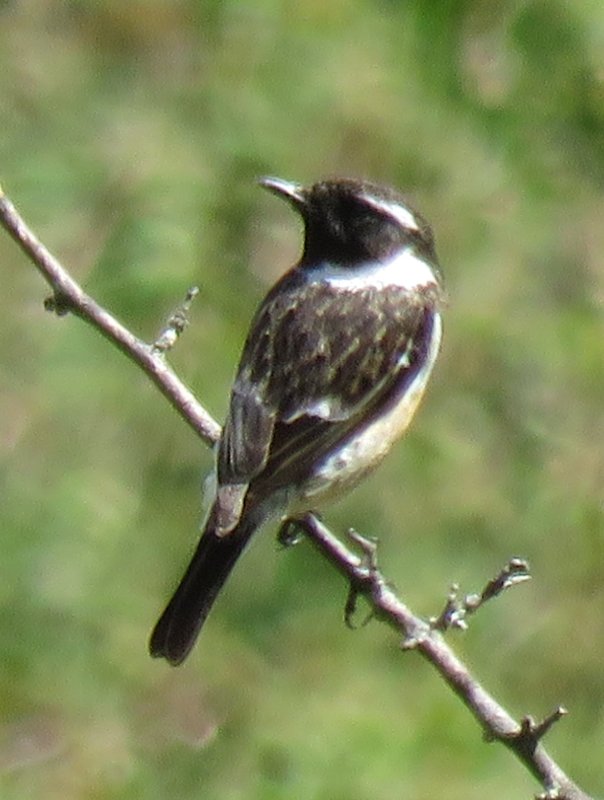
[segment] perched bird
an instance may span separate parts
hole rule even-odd
[[[198,547],[179,585],[151,635],[150,653],[178,666],[188,655],[218,594],[251,536],[267,519],[280,518],[315,509],[322,502],[355,484],[379,463],[410,422],[424,391],[440,347],[442,287],[431,228],[394,190],[352,179],[327,179],[308,188],[276,178],[261,179],[261,186],[286,199],[303,218],[305,232],[303,252],[298,263],[275,284],[257,310],[244,346],[216,456],[216,488]]]

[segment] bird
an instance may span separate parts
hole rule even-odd
[[[274,177],[260,178],[259,185],[287,201],[301,217],[304,227],[304,243],[299,261],[279,279],[260,304],[252,320],[232,387],[226,419],[216,450],[213,494],[197,548],[181,581],[151,634],[149,652],[176,667],[188,656],[219,593],[254,532],[270,520],[285,520],[313,510],[353,487],[379,464],[394,442],[405,432],[420,402],[441,346],[444,289],[431,226],[395,189],[354,178],[329,178],[308,186]]]

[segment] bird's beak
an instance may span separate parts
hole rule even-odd
[[[291,203],[300,211],[306,206],[306,195],[303,187],[299,184],[291,182],[275,177],[264,177],[258,180],[259,185],[275,194],[283,197]]]

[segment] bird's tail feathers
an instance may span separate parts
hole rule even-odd
[[[162,657],[175,666],[181,664],[190,652],[221,589],[251,536],[262,521],[262,515],[259,508],[248,510],[233,530],[221,537],[216,535],[216,508],[210,511],[200,542],[180,583],[152,632],[149,644],[150,653],[154,657]]]

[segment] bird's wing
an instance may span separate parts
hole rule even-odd
[[[243,353],[219,450],[218,461],[219,484],[267,482],[267,486],[276,488],[298,483],[308,476],[314,464],[346,437],[364,420],[378,414],[383,406],[417,374],[430,341],[438,297],[436,286],[427,287],[425,292],[412,294],[400,287],[392,287],[386,292],[369,287],[346,291],[318,282],[272,292],[257,314]]]

